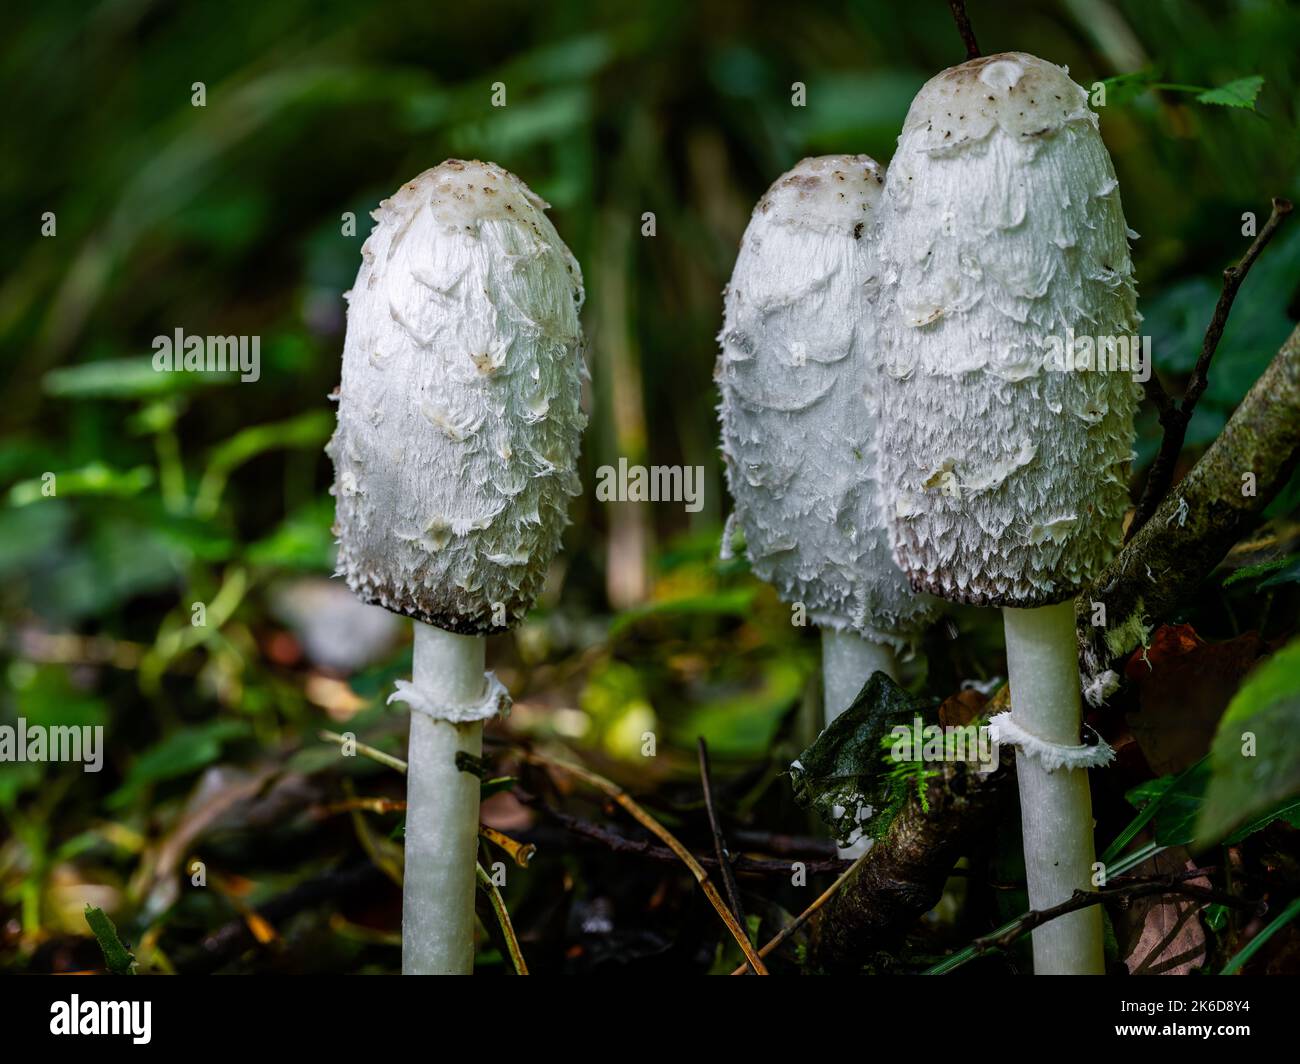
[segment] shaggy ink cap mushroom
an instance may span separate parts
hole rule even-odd
[[[735,513],[753,570],[788,602],[805,604],[812,623],[836,631],[852,631],[903,650],[932,616],[933,601],[915,595],[890,556],[876,475],[873,429],[879,377],[875,309],[874,214],[883,183],[883,169],[866,155],[834,155],[805,159],[773,184],[752,214],[725,297],[725,318],[715,376],[721,393],[722,447]]]
[[[579,493],[576,465],[585,418],[579,403],[585,368],[579,315],[584,293],[578,264],[544,213],[547,205],[518,178],[491,162],[449,160],[406,183],[373,213],[376,223],[362,250],[362,264],[350,294],[337,429],[327,448],[334,463],[339,572],[359,598],[457,634],[485,634],[515,625],[531,607],[566,526],[568,498]]]
[[[1136,289],[1116,176],[1085,93],[1062,68],[1021,52],[975,59],[934,76],[919,92],[909,111],[882,196],[877,250],[885,298],[882,322],[885,375],[881,481],[891,486],[890,517],[894,555],[916,588],[960,603],[1032,607],[1064,601],[1096,575],[1120,544],[1138,396],[1131,369],[1064,369],[1061,356],[1078,337],[1137,338]]]

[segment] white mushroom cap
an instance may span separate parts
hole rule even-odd
[[[1135,337],[1140,320],[1126,227],[1114,171],[1084,91],[1059,67],[1020,52],[975,59],[937,75],[919,92],[908,114],[881,200],[879,240],[886,379],[881,427],[882,481],[891,486],[891,536],[896,557],[915,587],[960,602],[1028,607],[1065,600],[1096,574],[1120,544],[1138,391],[1131,371],[1062,370],[1059,355],[1075,337]]]
[[[480,634],[512,626],[530,609],[567,523],[567,499],[579,492],[576,464],[585,417],[579,406],[584,369],[579,316],[583,293],[579,266],[544,214],[546,206],[521,180],[494,164],[449,160],[411,180],[379,206],[350,298],[336,431],[327,448],[334,462],[339,572],[360,598],[451,632]]]
[[[882,170],[870,157],[837,155],[805,159],[774,183],[752,214],[725,297],[725,319],[715,377],[721,392],[722,445],[730,488],[752,568],[788,602],[803,602],[813,623],[838,630],[852,630],[903,649],[931,617],[934,600],[914,595],[890,556],[876,478],[872,422],[879,372],[874,317],[875,268],[871,252],[872,216],[881,191]]]

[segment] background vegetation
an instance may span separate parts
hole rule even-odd
[[[0,722],[104,724],[108,759],[98,775],[71,765],[0,764],[0,968],[40,972],[104,967],[82,913],[88,902],[109,912],[142,963],[159,970],[393,971],[398,967],[400,811],[349,799],[401,798],[401,777],[366,758],[344,759],[317,732],[345,730],[400,756],[405,722],[382,701],[410,665],[409,630],[381,612],[357,611],[332,573],[327,439],[343,338],[344,305],[374,205],[406,179],[449,156],[489,158],[521,175],[544,198],[585,271],[592,415],[581,476],[616,460],[704,466],[704,509],[576,500],[565,550],[531,622],[490,644],[488,656],[517,698],[513,718],[490,729],[497,773],[518,778],[485,804],[486,821],[540,847],[528,871],[511,868],[504,894],[535,971],[730,969],[739,955],[681,870],[592,836],[593,824],[636,842],[644,837],[581,787],[518,762],[517,742],[564,748],[630,788],[701,853],[709,850],[694,740],[707,737],[724,820],[738,850],[751,832],[796,834],[793,851],[829,870],[834,856],[780,774],[810,737],[817,642],[740,563],[716,560],[728,502],[720,474],[711,375],[724,286],[751,207],[771,181],[805,154],[864,151],[886,162],[914,91],[964,54],[944,2],[691,2],[458,4],[306,2],[190,6],[148,1],[31,4],[6,32],[0,86],[9,113],[0,130],[2,448],[0,452]],[[984,51],[1026,50],[1068,66],[1079,83],[1113,80],[1101,124],[1119,175],[1156,362],[1175,393],[1194,362],[1224,267],[1244,252],[1243,211],[1267,218],[1269,197],[1297,195],[1300,9],[1279,1],[1066,0],[971,5]],[[1294,632],[1300,568],[1292,552],[1300,490],[1294,481],[1261,529],[1168,632],[1169,671],[1137,679],[1095,723],[1122,751],[1097,800],[1103,845],[1134,815],[1124,792],[1178,774],[1201,757],[1243,675]],[[1300,316],[1300,223],[1268,249],[1243,290],[1187,441],[1186,462],[1210,442]],[[997,614],[956,609],[909,668],[909,688],[936,699],[1005,673]],[[258,383],[151,372],[150,342],[175,331],[262,337]],[[914,971],[1015,911],[1014,844],[986,855],[1009,889],[969,911],[943,905],[883,967]],[[1300,876],[1295,829],[1282,819],[1238,846],[1235,860],[1285,901]],[[750,918],[772,931],[829,882],[821,873],[802,889],[771,872],[740,877]],[[1260,925],[1226,914],[1200,920],[1198,964],[1222,965]],[[1253,107],[1198,102],[1196,91],[1253,78],[1263,78]],[[1294,972],[1300,940],[1279,933],[1250,963]],[[509,970],[494,931],[483,939],[479,971]],[[1138,466],[1153,456],[1160,431],[1144,409]],[[41,495],[42,473],[57,472],[58,497]],[[493,82],[506,85],[508,107],[489,106]],[[791,83],[807,85],[807,106],[791,107]],[[194,859],[206,865],[206,889],[190,885]],[[1138,940],[1117,929],[1116,961]],[[655,212],[657,236],[641,236],[643,212]],[[55,212],[57,235],[42,236],[42,213]],[[193,603],[206,604],[206,627],[191,625]],[[766,834],[751,848],[783,856]],[[978,963],[1015,968],[1016,953]]]

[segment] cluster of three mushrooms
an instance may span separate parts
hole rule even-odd
[[[1117,181],[1085,93],[1061,68],[1028,55],[1011,53],[969,61],[932,78],[914,99],[883,185],[878,166],[865,156],[807,159],[777,182],[754,211],[728,291],[718,375],[727,477],[754,570],[823,628],[826,719],[846,709],[873,670],[894,674],[893,651],[910,643],[934,612],[933,598],[1003,608],[1012,710],[992,721],[997,739],[1016,746],[1030,905],[1042,909],[1093,885],[1093,826],[1086,768],[1107,762],[1108,747],[1080,743],[1081,705],[1072,598],[1111,557],[1120,542],[1137,395],[1131,375],[1060,359],[1077,337],[1130,336],[1140,320]],[[1094,906],[1048,923],[1033,933],[1036,972],[1101,972],[1101,914]]]

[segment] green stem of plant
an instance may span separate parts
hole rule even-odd
[[[159,470],[159,482],[165,508],[170,513],[176,514],[183,513],[187,507],[185,476],[180,454],[178,437],[173,429],[168,428],[158,432],[155,436],[155,445]]]
[[[1300,914],[1300,897],[1290,903],[1287,907],[1227,963],[1221,974],[1226,975],[1236,974],[1271,937]]]

